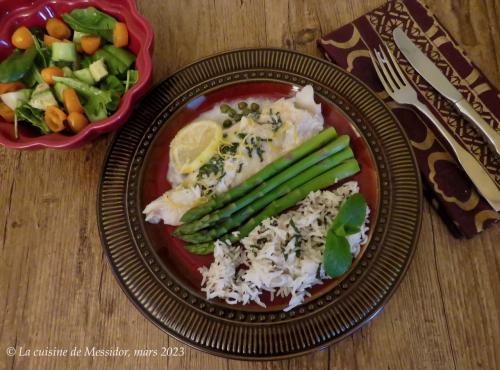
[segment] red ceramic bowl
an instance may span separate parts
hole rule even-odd
[[[19,0],[0,0],[0,60],[4,60],[12,52],[11,35],[17,27],[24,25],[28,27],[35,26],[44,26],[48,18],[57,17],[76,8],[83,8],[92,6],[113,16],[117,19],[126,23],[129,31],[129,49],[137,56],[135,67],[139,72],[139,82],[130,89],[122,98],[118,110],[111,116],[106,119],[89,124],[82,132],[73,135],[57,133],[46,135],[40,135],[35,129],[23,124],[19,125],[19,133],[20,137],[17,141],[13,135],[13,124],[0,119],[0,144],[10,148],[25,149],[55,148],[60,149],[71,149],[79,147],[104,133],[117,129],[128,119],[136,102],[146,93],[152,82],[152,62],[151,58],[153,43],[153,31],[147,20],[138,13],[134,0],[80,0],[66,1],[44,0],[35,1]]]

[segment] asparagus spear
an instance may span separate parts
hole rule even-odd
[[[199,230],[210,226],[221,220],[225,219],[237,211],[258,199],[288,180],[298,176],[305,176],[301,173],[310,168],[319,162],[333,154],[338,152],[349,145],[349,135],[342,135],[323,147],[307,156],[281,172],[272,177],[269,181],[265,181],[249,193],[218,210],[206,215],[200,219],[180,226],[175,230],[174,234],[182,239],[189,241],[193,240],[183,238],[181,235],[192,234]]]
[[[357,173],[360,169],[358,163],[355,159],[349,159],[338,166],[322,174],[293,190],[286,195],[274,201],[263,210],[249,220],[242,226],[234,232],[227,234],[219,239],[230,242],[235,242],[245,237],[261,222],[267,218],[275,216],[304,199],[311,192],[326,188],[342,179]],[[198,244],[190,244],[186,246],[189,251],[196,254],[208,254],[213,252],[214,246],[214,242],[207,242]]]
[[[274,200],[279,198],[312,179],[333,168],[348,159],[353,157],[353,151],[348,147],[340,152],[332,155],[306,170],[301,172],[290,180],[271,191],[266,194],[259,195],[254,198],[251,204],[234,214],[223,223],[219,225],[215,225],[211,230],[202,230],[194,234],[186,234],[178,236],[182,239],[191,243],[199,243],[213,240],[240,225],[260,210],[264,208]]]
[[[317,149],[323,146],[337,136],[335,129],[330,127],[322,131],[322,132],[306,141],[297,147],[271,163],[254,175],[250,177],[241,184],[226,192],[218,195],[214,197],[206,203],[192,209],[185,213],[181,219],[182,222],[190,222],[196,220],[209,213],[240,197],[264,181],[307,155]]]

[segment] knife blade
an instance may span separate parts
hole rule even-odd
[[[452,102],[457,110],[463,114],[468,121],[472,123],[478,132],[483,136],[487,143],[496,155],[500,156],[500,135],[496,132],[494,128],[487,124],[477,112],[472,107],[453,84],[447,78],[435,64],[411,41],[402,29],[398,27],[394,29],[393,34],[394,41],[402,53],[417,72],[435,89],[442,95]]]

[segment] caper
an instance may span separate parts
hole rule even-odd
[[[229,117],[233,118],[235,117],[237,113],[234,109],[230,108],[230,110],[228,112]]]
[[[259,104],[258,104],[254,102],[252,102],[250,107],[251,111],[255,112],[259,111],[260,107]]]
[[[245,102],[243,101],[238,103],[238,108],[241,110],[245,110],[243,109],[247,108],[248,104]]]
[[[223,127],[225,128],[229,128],[231,127],[233,123],[232,120],[228,119],[226,119],[223,123]]]
[[[231,109],[231,107],[227,104],[222,104],[220,107],[221,114],[222,113],[228,113]]]
[[[242,114],[238,114],[234,115],[234,119],[237,123],[238,122],[241,120],[242,116]]]
[[[247,116],[251,113],[251,110],[247,108],[244,108],[241,113],[242,115]]]

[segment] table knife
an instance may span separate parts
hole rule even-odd
[[[466,119],[473,124],[476,129],[483,137],[493,152],[500,157],[500,135],[496,132],[494,128],[487,124],[477,112],[472,107],[457,89],[451,83],[433,62],[411,41],[402,29],[398,27],[393,32],[393,37],[396,44],[400,50],[416,71],[435,89],[442,95],[453,103],[456,109],[465,116]]]

